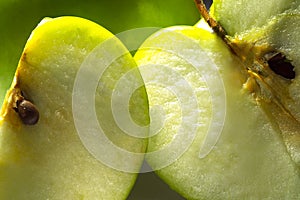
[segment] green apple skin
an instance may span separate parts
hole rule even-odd
[[[105,125],[103,129],[108,138],[117,145],[132,152],[144,152],[146,148],[146,140],[131,137],[122,132],[109,114],[110,110],[111,94],[114,86],[120,77],[130,70],[136,68],[136,64],[130,54],[118,39],[114,38],[112,33],[97,24],[87,20],[75,17],[62,17],[51,19],[44,19],[32,33],[26,45],[18,66],[12,86],[8,92],[1,111],[0,132],[0,199],[125,199],[133,185],[137,175],[136,173],[126,173],[105,165],[93,156],[89,152],[83,145],[76,130],[72,113],[72,94],[75,77],[80,66],[90,52],[98,45],[113,37],[115,46],[128,52],[111,64],[99,81],[101,88],[97,88],[95,98],[96,113],[100,123]],[[14,109],[16,103],[15,93],[22,91],[24,95],[34,103],[39,111],[40,119],[37,124],[31,126],[23,124],[18,114]],[[132,117],[139,124],[148,124],[147,101],[145,90],[142,86],[135,94],[130,106],[131,113],[142,113]],[[141,166],[143,159],[139,158],[131,165]],[[141,76],[136,75],[136,80],[142,82]],[[113,152],[103,152],[109,154]]]
[[[192,1],[180,0],[168,0],[164,1],[156,0],[151,1],[145,0],[118,0],[114,1],[100,0],[68,0],[64,1],[56,0],[31,0],[27,1],[19,0],[1,0],[0,5],[0,27],[2,27],[0,31],[1,41],[0,52],[0,106],[2,104],[4,97],[10,85],[25,43],[31,32],[39,21],[47,16],[51,17],[68,16],[77,16],[92,20],[108,29],[115,34],[124,31],[140,27],[164,27],[176,24],[194,24],[198,19],[199,15]]]
[[[251,91],[257,86],[250,81],[247,82],[247,72],[240,62],[217,36],[210,31],[195,27],[181,26],[169,28],[159,31],[146,40],[134,57],[139,66],[143,77],[148,77],[151,70],[147,70],[147,66],[157,65],[166,67],[177,73],[186,80],[193,88],[198,101],[199,109],[199,121],[195,139],[185,152],[170,165],[157,170],[156,173],[172,188],[187,199],[300,199],[300,169],[292,159],[286,149],[279,129],[273,124],[252,95]],[[190,52],[191,57],[196,56],[197,49],[202,49],[211,60],[217,65],[220,76],[224,83],[226,94],[226,99],[217,98],[221,101],[226,101],[226,116],[223,128],[219,139],[209,154],[201,158],[198,156],[207,132],[213,114],[212,97],[201,72],[189,63],[176,52],[170,53],[175,48]],[[181,123],[182,111],[176,95],[164,88],[152,84],[145,81],[150,110],[154,105],[161,105],[166,115],[163,128],[154,136],[149,139],[148,152],[154,152],[164,148],[174,140]],[[174,152],[167,151],[159,157],[146,156],[147,162],[155,169]],[[198,47],[186,49],[185,44],[189,43],[194,40]],[[204,70],[212,64],[204,62],[205,57],[200,67]],[[179,94],[188,95],[184,88]],[[222,88],[216,86],[216,90],[221,93]],[[185,108],[189,114],[193,112],[189,108]],[[210,71],[206,70],[207,76],[211,76]]]
[[[274,17],[279,14],[284,12],[288,10],[297,8],[300,4],[298,0],[274,0],[255,2],[257,1],[235,0],[215,0],[211,9],[214,17],[225,29],[229,35],[241,34],[243,32],[256,27],[260,27],[266,24],[266,21]]]

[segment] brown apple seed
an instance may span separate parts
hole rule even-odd
[[[29,101],[24,99],[20,100],[18,100],[16,104],[17,106],[16,110],[20,118],[24,124],[29,125],[33,125],[37,123],[39,119],[39,113],[35,105]]]
[[[266,54],[265,57],[271,70],[277,74],[287,79],[294,79],[296,75],[294,69],[294,67],[288,59],[286,59],[286,56],[279,52],[273,52]]]

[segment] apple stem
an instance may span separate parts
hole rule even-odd
[[[227,42],[227,38],[226,36],[227,34],[225,30],[215,19],[211,17],[203,1],[204,0],[194,0],[198,9],[200,13],[204,19],[209,25],[216,33],[220,38],[226,42]]]

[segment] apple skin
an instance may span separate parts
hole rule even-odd
[[[92,20],[108,29],[115,34],[127,30],[140,27],[163,27],[175,24],[193,24],[198,20],[199,16],[193,2],[184,0],[166,1],[155,0],[151,1],[145,0],[128,0],[124,1],[120,0],[113,1],[101,0],[68,0],[64,1],[56,0],[31,0],[27,1],[19,0],[14,1],[6,0],[2,0],[0,3],[0,34],[1,38],[0,55],[0,104],[1,106],[6,92],[9,87],[11,82],[25,43],[31,32],[39,21],[45,17],[76,16]]]

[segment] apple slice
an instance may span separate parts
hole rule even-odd
[[[236,33],[234,38],[227,35],[223,27],[215,19],[211,18],[206,10],[201,1],[196,1],[200,12],[216,32],[228,46],[240,59],[243,63],[244,67],[249,72],[249,82],[251,82],[251,91],[261,105],[269,116],[276,127],[280,129],[288,150],[295,163],[300,167],[300,119],[299,115],[300,111],[298,105],[300,100],[297,92],[299,87],[298,84],[297,67],[300,64],[298,47],[299,39],[298,34],[299,28],[300,4],[293,3],[294,9],[290,9],[270,19],[265,21],[265,25],[261,27],[255,27],[240,34]],[[251,3],[247,6],[251,7]]]
[[[300,42],[298,34],[300,30],[300,5],[297,9],[287,11],[268,21],[266,25],[260,28],[254,28],[240,35],[231,41],[239,53],[239,57],[244,58],[244,63],[248,68],[250,75],[250,79],[255,79],[256,89],[252,91],[256,98],[274,123],[274,126],[278,127],[281,131],[288,150],[296,164],[300,167],[300,108],[299,81],[300,52],[297,47]]]
[[[141,125],[148,125],[148,104],[143,82],[137,70],[136,64],[130,54],[120,41],[108,31],[102,27],[90,21],[75,17],[62,17],[52,19],[48,18],[44,19],[32,33],[26,45],[18,66],[13,83],[7,94],[1,111],[0,132],[0,199],[125,199],[133,185],[142,162],[146,144],[146,140],[130,136],[114,121],[113,104],[114,91],[121,77],[130,71],[131,82],[142,86],[133,93],[128,105],[132,120]],[[120,153],[108,148],[114,145],[125,152],[140,154],[129,160]],[[92,122],[98,119],[102,132],[102,137]],[[123,95],[116,96],[123,100]]]
[[[146,159],[159,176],[175,190],[187,199],[300,199],[300,170],[287,151],[279,128],[274,125],[275,121],[270,120],[251,93],[258,86],[253,79],[248,79],[249,75],[243,64],[222,41],[206,26],[202,28],[185,26],[168,28],[157,32],[147,39],[137,52],[135,57],[146,85],[152,122]]]

